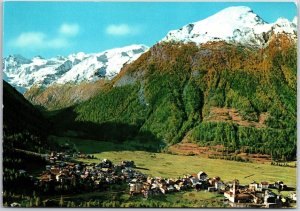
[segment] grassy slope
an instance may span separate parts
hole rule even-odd
[[[64,84],[55,84],[45,88],[37,86],[34,86],[24,93],[25,98],[35,105],[41,106],[43,108],[47,110],[56,110],[67,107],[72,106],[81,102],[85,101],[94,96],[101,91],[107,82],[106,80],[99,80],[95,82],[86,83],[85,81],[79,84],[74,84],[70,83]]]

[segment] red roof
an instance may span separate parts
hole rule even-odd
[[[261,182],[262,185],[268,185],[270,183],[263,181],[265,182]]]

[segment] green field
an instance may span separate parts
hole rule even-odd
[[[106,142],[68,138],[68,142],[75,145],[78,150],[85,153],[91,153],[99,160],[106,158],[111,160],[115,163],[121,162],[123,160],[133,160],[141,172],[153,176],[158,176],[172,178],[176,178],[181,177],[185,174],[190,174],[197,173],[200,171],[204,171],[211,177],[218,176],[225,181],[231,181],[234,179],[238,179],[243,185],[255,181],[259,182],[262,181],[267,181],[272,183],[276,181],[281,180],[289,186],[296,187],[296,168],[275,166],[269,164],[249,163],[215,159],[204,158],[199,156],[193,156],[175,155],[163,153],[155,153],[143,151],[124,150],[130,146],[118,145],[110,142]],[[90,163],[95,162],[99,162],[98,160],[92,159],[83,159],[79,161]],[[62,138],[58,141],[65,141],[67,138]]]

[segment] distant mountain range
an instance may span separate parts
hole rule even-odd
[[[55,84],[63,84],[71,82],[72,83],[77,84],[83,81],[95,81],[100,78],[110,79],[118,74],[123,65],[128,64],[137,59],[140,55],[148,50],[148,47],[144,45],[132,45],[126,47],[107,50],[101,53],[87,54],[80,52],[81,53],[72,54],[66,57],[62,56],[58,56],[54,58],[45,59],[40,56],[35,57],[31,59],[27,59],[20,55],[13,55],[4,59],[4,80],[5,80],[16,88],[19,92],[23,93],[34,85],[46,87]]]

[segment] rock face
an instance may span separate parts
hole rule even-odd
[[[118,74],[123,65],[135,61],[143,53],[148,50],[148,47],[144,45],[132,45],[121,48],[112,49],[100,53],[90,54],[86,54],[81,52],[76,54],[72,54],[66,57],[60,56],[49,59],[45,59],[40,56],[36,56],[30,60],[18,55],[10,56],[4,59],[4,75],[4,80],[14,86],[19,92],[23,93],[34,85],[46,87],[55,84],[64,84],[70,82],[77,84],[83,81],[94,81],[100,78],[112,79],[116,75]]]
[[[194,42],[198,44],[214,41],[225,41],[231,43],[237,43],[249,46],[258,47],[263,47],[268,44],[270,38],[273,34],[284,33],[289,34],[292,38],[296,38],[297,30],[297,21],[296,16],[292,22],[283,18],[279,18],[275,23],[268,23],[256,14],[248,7],[239,6],[237,7],[229,7],[203,20],[193,23],[188,24],[177,30],[170,31],[162,40],[168,42],[172,41],[183,42]]]

